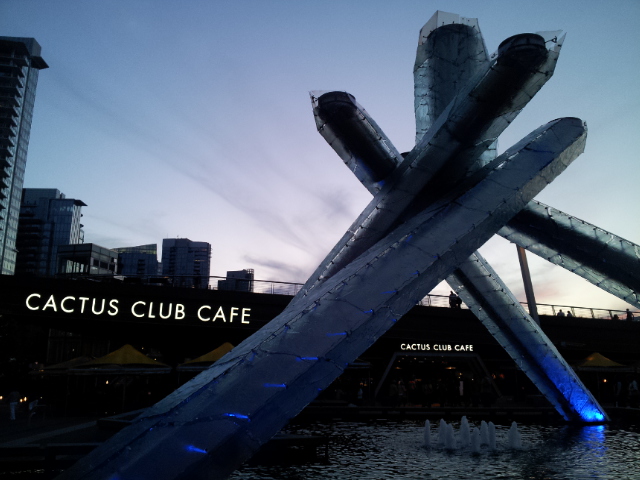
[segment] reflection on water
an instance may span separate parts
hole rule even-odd
[[[417,421],[380,421],[365,423],[350,422],[319,423],[291,428],[291,433],[325,435],[329,437],[329,460],[302,464],[283,464],[268,466],[245,467],[231,476],[233,480],[284,479],[292,480],[353,479],[525,479],[536,480],[585,479],[640,479],[638,460],[640,452],[640,429],[633,425],[623,427],[603,426],[560,426],[518,425],[522,438],[522,449],[515,450],[508,448],[507,435],[509,425],[496,425],[497,449],[491,450],[484,444],[478,454],[465,446],[450,451],[437,443],[437,425],[431,425],[432,448],[424,448],[424,425]],[[479,421],[470,423],[479,428]],[[459,423],[453,422],[457,433]]]

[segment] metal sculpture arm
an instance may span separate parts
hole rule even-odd
[[[477,172],[479,179],[469,188],[461,188],[432,207],[419,212],[307,295],[304,302],[293,303],[261,330],[244,341],[210,368],[143,413],[127,427],[64,473],[60,478],[103,480],[115,478],[194,479],[224,479],[275,434],[338,376],[346,366],[370,346],[425,295],[509,220],[574,159],[584,140],[584,129],[581,120],[560,118],[524,139],[504,156]],[[539,155],[540,150],[548,151],[553,144],[557,146],[555,154]]]
[[[477,160],[496,139],[551,76],[558,58],[559,49],[547,50],[541,36],[539,42],[525,45],[526,55],[522,55],[523,49],[519,39],[508,39],[494,59],[460,94],[454,97],[428,132],[395,170],[388,175],[381,189],[311,276],[296,297],[295,301],[323,282],[365,251],[415,212],[426,207],[479,167]],[[332,120],[328,126],[319,129],[323,135],[328,131],[340,131],[342,123],[321,109],[331,107],[331,102],[320,97],[318,117]],[[360,135],[367,129],[363,128],[357,130],[343,131],[341,144],[357,145],[367,140]],[[340,156],[355,147],[335,150]],[[378,138],[387,138],[382,131],[378,130]],[[335,97],[333,92],[324,95]]]
[[[504,238],[526,249],[552,263],[560,266],[582,277],[596,286],[639,308],[640,308],[640,246],[568,214],[536,201],[533,201],[497,233]]]
[[[448,277],[447,281],[493,336],[514,360],[517,365],[532,381],[540,391],[554,406],[566,420],[602,421],[608,418],[593,396],[536,323],[531,318],[495,272],[479,253],[475,252]]]
[[[474,252],[471,257],[464,262],[447,278],[447,282],[461,297],[524,372],[556,408],[566,420],[602,421],[608,417],[571,368],[557,351],[552,343],[520,305],[513,295],[478,252]],[[567,138],[574,127],[566,124],[555,126],[552,135],[546,135],[548,144],[526,147],[533,150],[534,155],[544,156],[558,151],[559,147],[553,138]],[[583,152],[586,128],[584,132],[571,148],[570,157],[574,158]],[[509,158],[518,147],[513,147],[488,165],[500,165],[504,158]],[[348,150],[352,137],[345,134],[342,141]],[[534,138],[547,129],[542,128],[530,134],[528,138]],[[465,182],[473,182],[473,174]],[[457,188],[467,188],[463,184]]]
[[[529,358],[527,367],[566,418],[597,419],[598,407],[575,381],[569,390],[558,384],[570,377],[564,366],[548,371],[547,362],[553,352],[527,324],[509,325],[509,309],[498,311],[507,296],[492,294],[493,287],[485,275],[466,265],[467,258],[528,204],[550,182],[582,151],[587,130],[578,118],[559,119],[539,128],[495,160],[481,156],[552,74],[560,46],[547,50],[542,38],[528,33],[505,40],[494,58],[482,65],[442,108],[410,154],[400,162],[396,150],[354,100],[346,123],[317,111],[321,131],[375,198],[319,267],[302,290],[279,316],[223,357],[219,362],[140,415],[132,424],[62,474],[61,478],[103,480],[119,478],[190,479],[224,479],[341,374],[346,365],[354,360],[443,279],[450,277],[470,303],[476,302],[499,313],[488,318],[498,326],[495,335],[524,345],[511,351]],[[350,144],[358,136],[374,145]],[[583,398],[576,406],[567,396]],[[318,101],[318,109],[327,107]]]
[[[402,161],[402,156],[395,148],[392,143],[363,107],[358,104],[353,96],[345,92],[327,92],[321,95],[311,94],[313,113],[318,130],[325,139],[356,177],[369,191],[373,195],[379,192],[385,180],[396,168]]]
[[[595,285],[640,309],[640,247],[613,234],[560,211],[533,201],[499,232],[501,236],[534,253],[581,276]],[[446,107],[486,66],[490,60],[477,20],[445,12],[437,12],[421,30],[416,55],[414,74],[416,142],[420,141]],[[564,40],[560,31],[540,33],[555,53],[559,52]],[[495,144],[477,160],[480,166],[495,158]],[[505,48],[506,40],[499,48]]]

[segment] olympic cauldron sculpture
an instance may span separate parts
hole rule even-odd
[[[223,479],[251,456],[322,391],[360,355],[444,278],[567,421],[604,422],[608,417],[563,358],[476,249],[496,233],[553,262],[566,267],[637,307],[639,286],[638,246],[532,199],[583,151],[586,137],[585,123],[575,118],[559,118],[542,126],[497,157],[496,139],[552,75],[563,42],[557,33],[519,34],[504,41],[494,55],[488,54],[476,20],[438,11],[421,30],[414,71],[415,85],[416,147],[402,156],[352,95],[339,91],[312,96],[314,116],[321,134],[374,197],[285,310],[213,366],[137,417],[132,424],[61,475],[63,479]]]

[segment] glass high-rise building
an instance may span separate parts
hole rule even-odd
[[[197,242],[182,238],[176,239],[163,239],[162,250],[162,274],[171,278],[172,282],[176,286],[200,288],[208,288],[210,272],[210,267],[211,245],[206,242]]]
[[[113,250],[118,253],[118,274],[126,276],[157,276],[159,273],[159,265],[157,257],[157,244],[149,244],[140,246],[130,247],[114,248]]]
[[[97,275],[111,277],[116,274],[117,270],[118,253],[113,250],[91,243],[84,244],[59,245],[57,248],[57,275],[76,277],[74,276]]]
[[[4,37],[0,36],[0,274],[14,274],[16,262],[16,244],[21,197],[27,158],[27,153],[39,70],[49,68],[41,56],[41,47],[34,38]]]
[[[253,292],[254,274],[254,269],[246,269],[239,271],[227,271],[225,280],[218,280],[218,290],[229,290],[236,291]]]
[[[15,272],[17,274],[27,274],[43,276],[52,276],[58,273],[58,247],[73,244],[81,244],[85,241],[81,221],[81,208],[87,205],[80,200],[67,198],[58,189],[37,189],[27,188],[23,190],[20,208],[18,236],[16,243],[18,251]]]

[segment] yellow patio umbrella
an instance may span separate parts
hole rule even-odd
[[[204,370],[221,358],[235,347],[231,343],[226,342],[215,349],[201,356],[177,366],[177,371],[200,371]]]
[[[597,368],[620,367],[625,367],[625,365],[621,364],[610,359],[604,356],[597,352],[595,352],[587,357],[583,361],[576,365],[576,367],[581,369],[590,368]]]
[[[97,358],[71,369],[70,372],[76,374],[141,374],[168,373],[172,368],[161,362],[151,359],[127,343],[126,345],[102,357]]]

